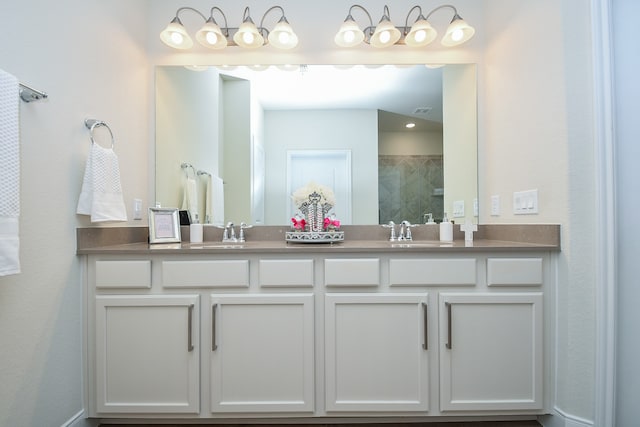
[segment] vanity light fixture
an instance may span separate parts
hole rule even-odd
[[[239,27],[229,27],[226,16],[220,8],[213,6],[208,18],[194,7],[182,7],[178,9],[174,18],[160,34],[160,39],[170,47],[183,50],[189,49],[193,46],[193,42],[178,16],[185,11],[190,11],[199,15],[205,22],[195,35],[197,41],[205,47],[216,50],[223,49],[228,46],[238,46],[246,48],[257,48],[269,44],[279,49],[291,49],[297,46],[298,38],[286,18],[283,7],[277,6],[272,6],[263,15],[259,26],[256,26],[251,17],[249,7],[244,8],[242,22]],[[268,14],[277,9],[282,15],[271,31],[264,27],[264,21]],[[213,17],[215,11],[223,18],[224,26],[220,27]]]
[[[362,5],[354,4],[350,8],[347,16],[335,37],[334,42],[341,47],[351,47],[359,45],[363,41],[377,48],[381,48],[397,44],[403,44],[413,47],[422,47],[428,45],[436,39],[437,33],[428,20],[434,12],[445,8],[453,10],[453,17],[441,41],[442,45],[450,48],[464,43],[473,37],[475,30],[462,19],[453,5],[441,5],[430,11],[425,18],[421,6],[413,6],[409,11],[406,17],[404,26],[396,26],[391,22],[389,8],[385,5],[383,11],[383,16],[375,27],[370,14]],[[352,15],[354,10],[359,10],[365,13],[370,24],[362,30],[358,25]],[[409,18],[415,10],[418,15],[413,24],[409,27]]]

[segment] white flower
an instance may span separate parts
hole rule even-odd
[[[296,190],[292,195],[292,199],[296,207],[301,207],[305,202],[309,202],[309,196],[316,191],[320,196],[319,205],[323,205],[327,204],[332,208],[335,204],[335,196],[333,190],[326,186],[311,181],[303,187]]]

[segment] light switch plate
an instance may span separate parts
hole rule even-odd
[[[491,197],[491,216],[499,216],[500,214],[500,196],[498,195],[494,195],[492,196]]]
[[[134,199],[133,210],[133,219],[136,220],[141,220],[142,218],[142,200],[140,199]]]
[[[464,217],[465,215],[465,211],[464,200],[453,201],[453,217],[456,218]]]
[[[537,188],[532,190],[522,191],[513,193],[513,212],[515,215],[538,214],[538,192]]]

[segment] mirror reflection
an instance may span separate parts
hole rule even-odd
[[[424,223],[429,213],[438,222],[445,213],[460,222],[477,215],[477,154],[476,67],[472,64],[456,64],[435,68],[419,65],[348,66],[310,65],[287,67],[208,67],[197,70],[179,66],[158,66],[156,72],[156,200],[163,206],[187,209],[202,222],[220,224],[227,222],[274,225],[289,224],[295,209],[291,201],[291,193],[311,180],[334,189],[338,201],[333,211],[343,224],[373,224],[405,221]]]

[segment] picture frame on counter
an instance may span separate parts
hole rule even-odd
[[[177,243],[181,242],[181,234],[179,216],[179,212],[177,208],[162,208],[150,207],[148,212],[149,224],[149,244],[168,243]]]

